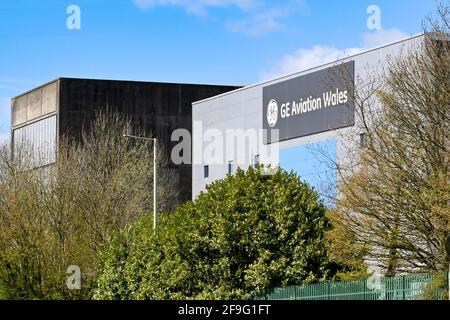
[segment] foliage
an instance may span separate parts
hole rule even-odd
[[[450,46],[440,40],[448,40],[450,15],[447,7],[440,5],[439,12],[440,23],[430,19],[433,33],[426,34],[424,43],[419,44],[398,57],[390,57],[385,76],[374,79],[376,84],[365,85],[371,92],[358,100],[358,116],[366,135],[366,142],[357,152],[357,165],[340,168],[340,196],[335,210],[330,216],[334,229],[328,233],[333,255],[337,261],[347,264],[358,263],[362,257],[367,262],[380,267],[388,277],[407,272],[433,272],[448,268],[449,258],[444,248],[444,241],[450,230],[449,146],[450,120],[449,116],[450,86],[448,70],[450,65]]]
[[[234,175],[213,183],[194,201],[181,206],[172,213],[161,215],[155,234],[152,229],[152,218],[148,215],[124,231],[113,235],[103,251],[100,275],[95,295],[96,299],[243,299],[263,293],[273,287],[316,282],[333,277],[337,267],[328,260],[323,234],[329,227],[325,214],[326,210],[316,192],[294,174],[279,170],[273,175],[265,175],[263,167],[240,170]]]
[[[425,287],[421,296],[421,300],[436,300],[438,299],[437,292],[438,292],[442,293],[442,297],[445,301],[449,299],[448,294],[449,294],[448,277],[448,273],[446,272],[440,272],[436,274],[436,276],[435,280],[430,284]]]
[[[14,159],[10,155],[8,149],[4,148],[0,154],[0,290],[5,299],[70,299],[89,298],[100,247],[111,231],[121,229],[151,208],[153,188],[153,177],[151,148],[146,144],[126,139],[121,135],[129,132],[130,124],[125,118],[113,112],[108,111],[97,114],[89,130],[85,131],[80,141],[60,140],[57,162],[49,167],[30,169],[31,157],[34,151],[27,145],[15,147]],[[72,265],[80,266],[82,277],[81,290],[69,290],[66,285],[67,268]],[[165,193],[164,186],[169,188],[170,184],[161,177],[159,193]]]

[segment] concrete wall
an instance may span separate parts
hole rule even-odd
[[[157,83],[145,82],[60,78],[59,134],[74,137],[79,137],[83,129],[87,129],[96,111],[108,108],[115,110],[122,114],[129,116],[135,128],[139,128],[144,131],[145,136],[153,136],[158,139],[158,143],[166,152],[165,156],[170,162],[170,154],[172,149],[178,142],[171,141],[171,136],[174,130],[182,128],[192,131],[192,102],[214,96],[238,88],[234,86],[195,85],[185,84]],[[176,183],[179,195],[177,204],[191,199],[192,171],[191,164],[174,165],[171,161],[168,166]]]
[[[48,116],[57,112],[58,104],[58,81],[54,81],[17,97],[12,99],[12,129],[19,127]]]

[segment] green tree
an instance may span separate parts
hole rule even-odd
[[[49,167],[30,170],[33,151],[27,146],[15,146],[14,159],[6,146],[0,149],[0,298],[15,299],[71,299],[90,298],[96,263],[101,245],[113,230],[122,229],[151,208],[153,193],[153,155],[147,143],[123,138],[123,134],[130,132],[131,124],[127,119],[114,112],[99,112],[79,142],[60,139],[57,162]],[[81,269],[81,290],[69,290],[66,285],[67,267],[75,265]],[[169,196],[163,197],[170,189],[170,181],[166,178],[164,170],[159,170],[158,178],[159,208],[168,205]],[[161,168],[163,154],[158,154],[157,158]]]
[[[445,240],[450,230],[450,176],[449,172],[450,162],[449,142],[450,130],[450,83],[449,79],[450,55],[449,37],[450,27],[450,6],[446,3],[439,5],[437,18],[427,19],[424,41],[413,46],[402,55],[388,59],[385,75],[362,87],[369,88],[368,96],[358,98],[357,114],[366,132],[366,140],[363,146],[356,151],[356,165],[338,168],[341,173],[339,197],[336,208],[330,216],[334,228],[328,235],[334,257],[339,262],[356,265],[361,258],[381,268],[385,275],[394,276],[403,273],[425,273],[447,270],[450,259],[444,247]],[[352,154],[350,149],[346,154]]]
[[[112,236],[103,252],[95,298],[102,299],[242,299],[261,294],[274,287],[317,282],[333,277],[337,266],[328,259],[323,233],[330,228],[325,216],[326,210],[317,193],[295,174],[280,170],[272,175],[264,175],[264,168],[241,170],[223,180],[214,182],[194,201],[178,207],[173,213],[161,215],[156,232],[152,231],[152,216],[143,217],[131,227]]]

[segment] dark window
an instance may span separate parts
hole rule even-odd
[[[231,174],[233,171],[233,161],[229,161],[228,164],[228,174]]]
[[[208,178],[209,176],[209,166],[207,165],[205,166],[204,167],[204,178]]]
[[[359,135],[359,143],[360,147],[364,147],[366,145],[367,141],[367,133],[363,133]]]
[[[256,168],[260,163],[260,157],[261,156],[257,155],[255,156],[254,157],[254,167]]]

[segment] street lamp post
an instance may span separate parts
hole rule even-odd
[[[156,231],[157,211],[156,193],[157,187],[157,169],[156,162],[157,140],[156,138],[152,138],[142,137],[130,135],[122,135],[126,138],[136,139],[139,140],[152,141],[153,143],[153,227]]]

